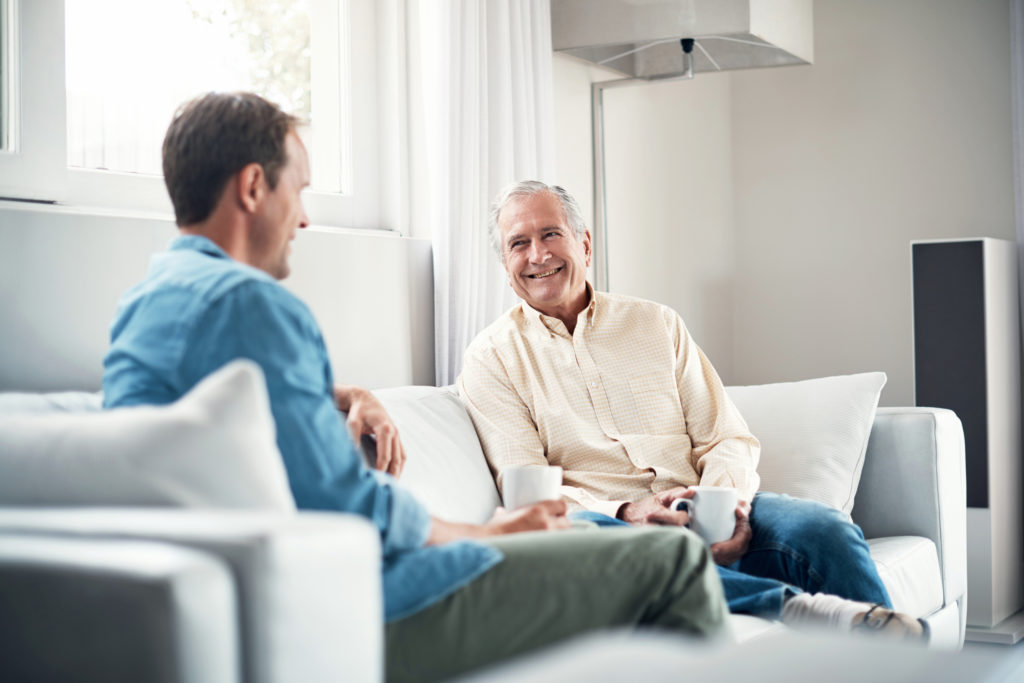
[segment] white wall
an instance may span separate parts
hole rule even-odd
[[[735,368],[740,381],[755,383],[875,369],[885,370],[889,377],[882,404],[912,404],[913,390],[910,241],[914,239],[981,236],[1015,239],[1011,133],[1009,12],[1007,0],[862,0],[818,0],[815,4],[815,65],[733,74],[733,156],[738,243]]]
[[[98,389],[102,375],[102,359],[108,344],[108,330],[119,296],[144,276],[150,254],[163,249],[176,233],[172,220],[144,215],[107,215],[14,202],[0,202],[0,390],[29,390]],[[391,233],[311,229],[299,232],[292,257],[293,276],[284,282],[308,304],[322,326],[336,380],[375,388],[417,383],[433,384],[432,266],[429,241],[397,237]]]
[[[733,289],[736,247],[733,205],[729,75],[715,74],[686,83],[667,83],[606,90],[605,98],[609,273],[609,291],[661,301],[682,314],[689,330],[726,382],[733,381]]]
[[[410,239],[388,232],[323,228],[299,231],[291,261],[292,275],[283,283],[309,306],[322,328],[336,381],[377,388],[414,384],[434,385],[433,280],[431,243],[429,239]]]
[[[677,308],[728,384],[762,383],[868,370],[884,370],[890,377],[881,402],[888,406],[913,402],[912,333],[909,242],[914,239],[977,236],[1014,239],[1010,97],[1008,0],[817,0],[814,5],[815,65],[698,76],[693,81],[645,85],[606,93],[609,227],[614,255],[610,272],[612,289],[659,300]],[[590,194],[589,113],[572,94],[588,89],[593,73],[557,55],[555,75],[559,178],[582,199]]]
[[[681,312],[691,332],[727,381],[731,380],[733,360],[733,289],[735,256],[730,117],[731,99],[728,74],[716,74],[686,82],[645,84],[604,91],[607,205],[610,291],[657,300]],[[558,145],[556,155],[559,181],[579,200],[591,225],[593,212],[592,161],[590,114],[590,81],[617,77],[610,72],[586,66],[571,58],[555,54],[554,77]]]
[[[591,66],[584,62],[555,52],[552,71],[556,138],[555,143],[556,166],[558,182],[574,196],[580,205],[589,227],[593,224],[592,130],[590,125],[591,109],[591,82],[620,78],[615,72]]]

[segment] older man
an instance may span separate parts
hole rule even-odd
[[[692,485],[736,487],[740,497],[733,538],[711,546],[731,609],[797,624],[816,623],[843,630],[858,628],[913,640],[927,639],[926,624],[894,611],[860,530],[837,511],[816,503],[757,491],[759,444],[730,400],[716,372],[674,311],[653,302],[595,291],[585,280],[591,257],[590,236],[574,199],[563,188],[527,180],[504,189],[493,205],[488,228],[513,290],[524,300],[476,337],[467,352],[458,385],[500,487],[505,469],[525,465],[560,465],[564,471],[563,499],[582,515],[603,525],[687,525],[688,514],[669,508],[673,499],[693,496]]]
[[[453,524],[433,517],[389,475],[368,470],[338,416],[337,405],[359,415],[355,431],[370,430],[391,441],[391,458],[377,466],[397,473],[402,461],[390,421],[369,393],[352,387],[335,388],[320,330],[307,307],[276,282],[289,274],[290,241],[309,223],[300,197],[310,173],[306,150],[295,131],[297,121],[255,94],[208,94],[183,106],[172,122],[164,141],[164,170],[180,233],[167,252],[154,256],[146,279],[122,297],[113,326],[103,381],[106,407],[167,403],[180,397],[205,376],[237,357],[251,358],[264,369],[278,442],[298,508],[351,512],[369,519],[381,533],[388,680],[437,680],[590,630],[613,626],[647,625],[697,634],[711,634],[721,628],[727,611],[711,558],[698,539],[655,533],[626,534],[621,537],[568,530],[556,534],[514,533],[568,527],[565,503],[550,501],[496,517],[484,525]],[[634,556],[651,557],[650,566],[637,565]]]

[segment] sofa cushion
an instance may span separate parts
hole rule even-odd
[[[398,482],[414,494],[434,516],[450,521],[480,523],[486,521],[500,503],[500,498],[484,456],[473,424],[454,390],[449,387],[408,386],[374,391],[397,426],[408,459]],[[375,461],[373,453],[367,453],[368,460]],[[364,450],[368,440],[364,438]]]
[[[781,622],[748,614],[736,613],[729,613],[727,620],[733,639],[737,642],[749,642],[763,637],[777,635],[788,629]]]
[[[943,606],[942,582],[935,543],[925,537],[902,536],[872,539],[868,541],[871,555],[876,564],[880,577],[887,589],[895,609],[915,617],[922,617],[930,614]]]
[[[76,414],[62,412],[33,415],[0,415],[0,505],[124,505],[263,508],[287,511],[295,509],[282,460],[275,443],[275,431],[261,369],[250,361],[235,361],[207,377],[178,401],[166,406],[145,406]]]
[[[761,444],[761,458],[757,469],[761,479],[761,490],[786,494],[827,504],[848,514],[852,509],[862,469],[869,436],[881,390],[887,380],[884,373],[874,372],[767,385],[726,387],[726,391]]]

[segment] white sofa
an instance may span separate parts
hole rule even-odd
[[[367,522],[345,515],[294,511],[268,503],[266,510],[217,510],[216,491],[197,497],[188,489],[189,476],[159,489],[148,503],[164,509],[142,509],[105,496],[102,471],[89,483],[64,481],[55,494],[46,483],[62,476],[60,460],[45,461],[28,475],[24,487],[4,489],[4,473],[23,468],[37,431],[43,446],[65,445],[81,425],[61,411],[98,408],[98,395],[12,395],[0,396],[0,451],[0,625],[0,679],[204,681],[380,680],[383,666],[378,538]],[[963,437],[958,419],[948,411],[923,408],[882,408],[873,416],[852,516],[863,528],[896,607],[930,622],[935,646],[957,648],[963,643],[966,579]],[[472,425],[457,396],[449,388],[405,387],[376,392],[397,423],[410,458],[402,480],[435,514],[452,520],[483,521],[499,501]],[[738,637],[752,640],[778,627],[753,617],[732,617]],[[12,413],[51,411],[48,417],[21,420]],[[256,500],[225,503],[244,508],[261,507]],[[187,505],[204,509],[168,510],[168,505]]]
[[[949,410],[911,407],[877,409],[871,406],[867,440],[851,515],[864,532],[882,578],[897,609],[929,622],[934,647],[957,648],[963,645],[966,623],[966,512],[963,432],[958,418]],[[456,393],[451,388],[405,387],[375,392],[397,423],[410,459],[401,480],[438,516],[459,521],[482,522],[500,502],[500,497],[488,469],[472,425]],[[751,639],[782,627],[760,618],[732,615],[732,626],[738,638]],[[795,388],[796,384],[728,388],[735,401],[753,411],[756,405],[740,392],[764,391],[774,399],[777,389]],[[756,416],[744,413],[756,436],[762,437],[753,425]],[[781,487],[772,487],[778,493],[793,493]],[[769,454],[766,442],[762,466]],[[364,448],[373,448],[365,439]]]

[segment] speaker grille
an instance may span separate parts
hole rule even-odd
[[[979,241],[917,244],[912,245],[913,274],[915,373],[916,405],[952,409],[963,423],[966,446],[966,482],[968,507],[988,508],[988,457],[984,263],[983,243]]]

